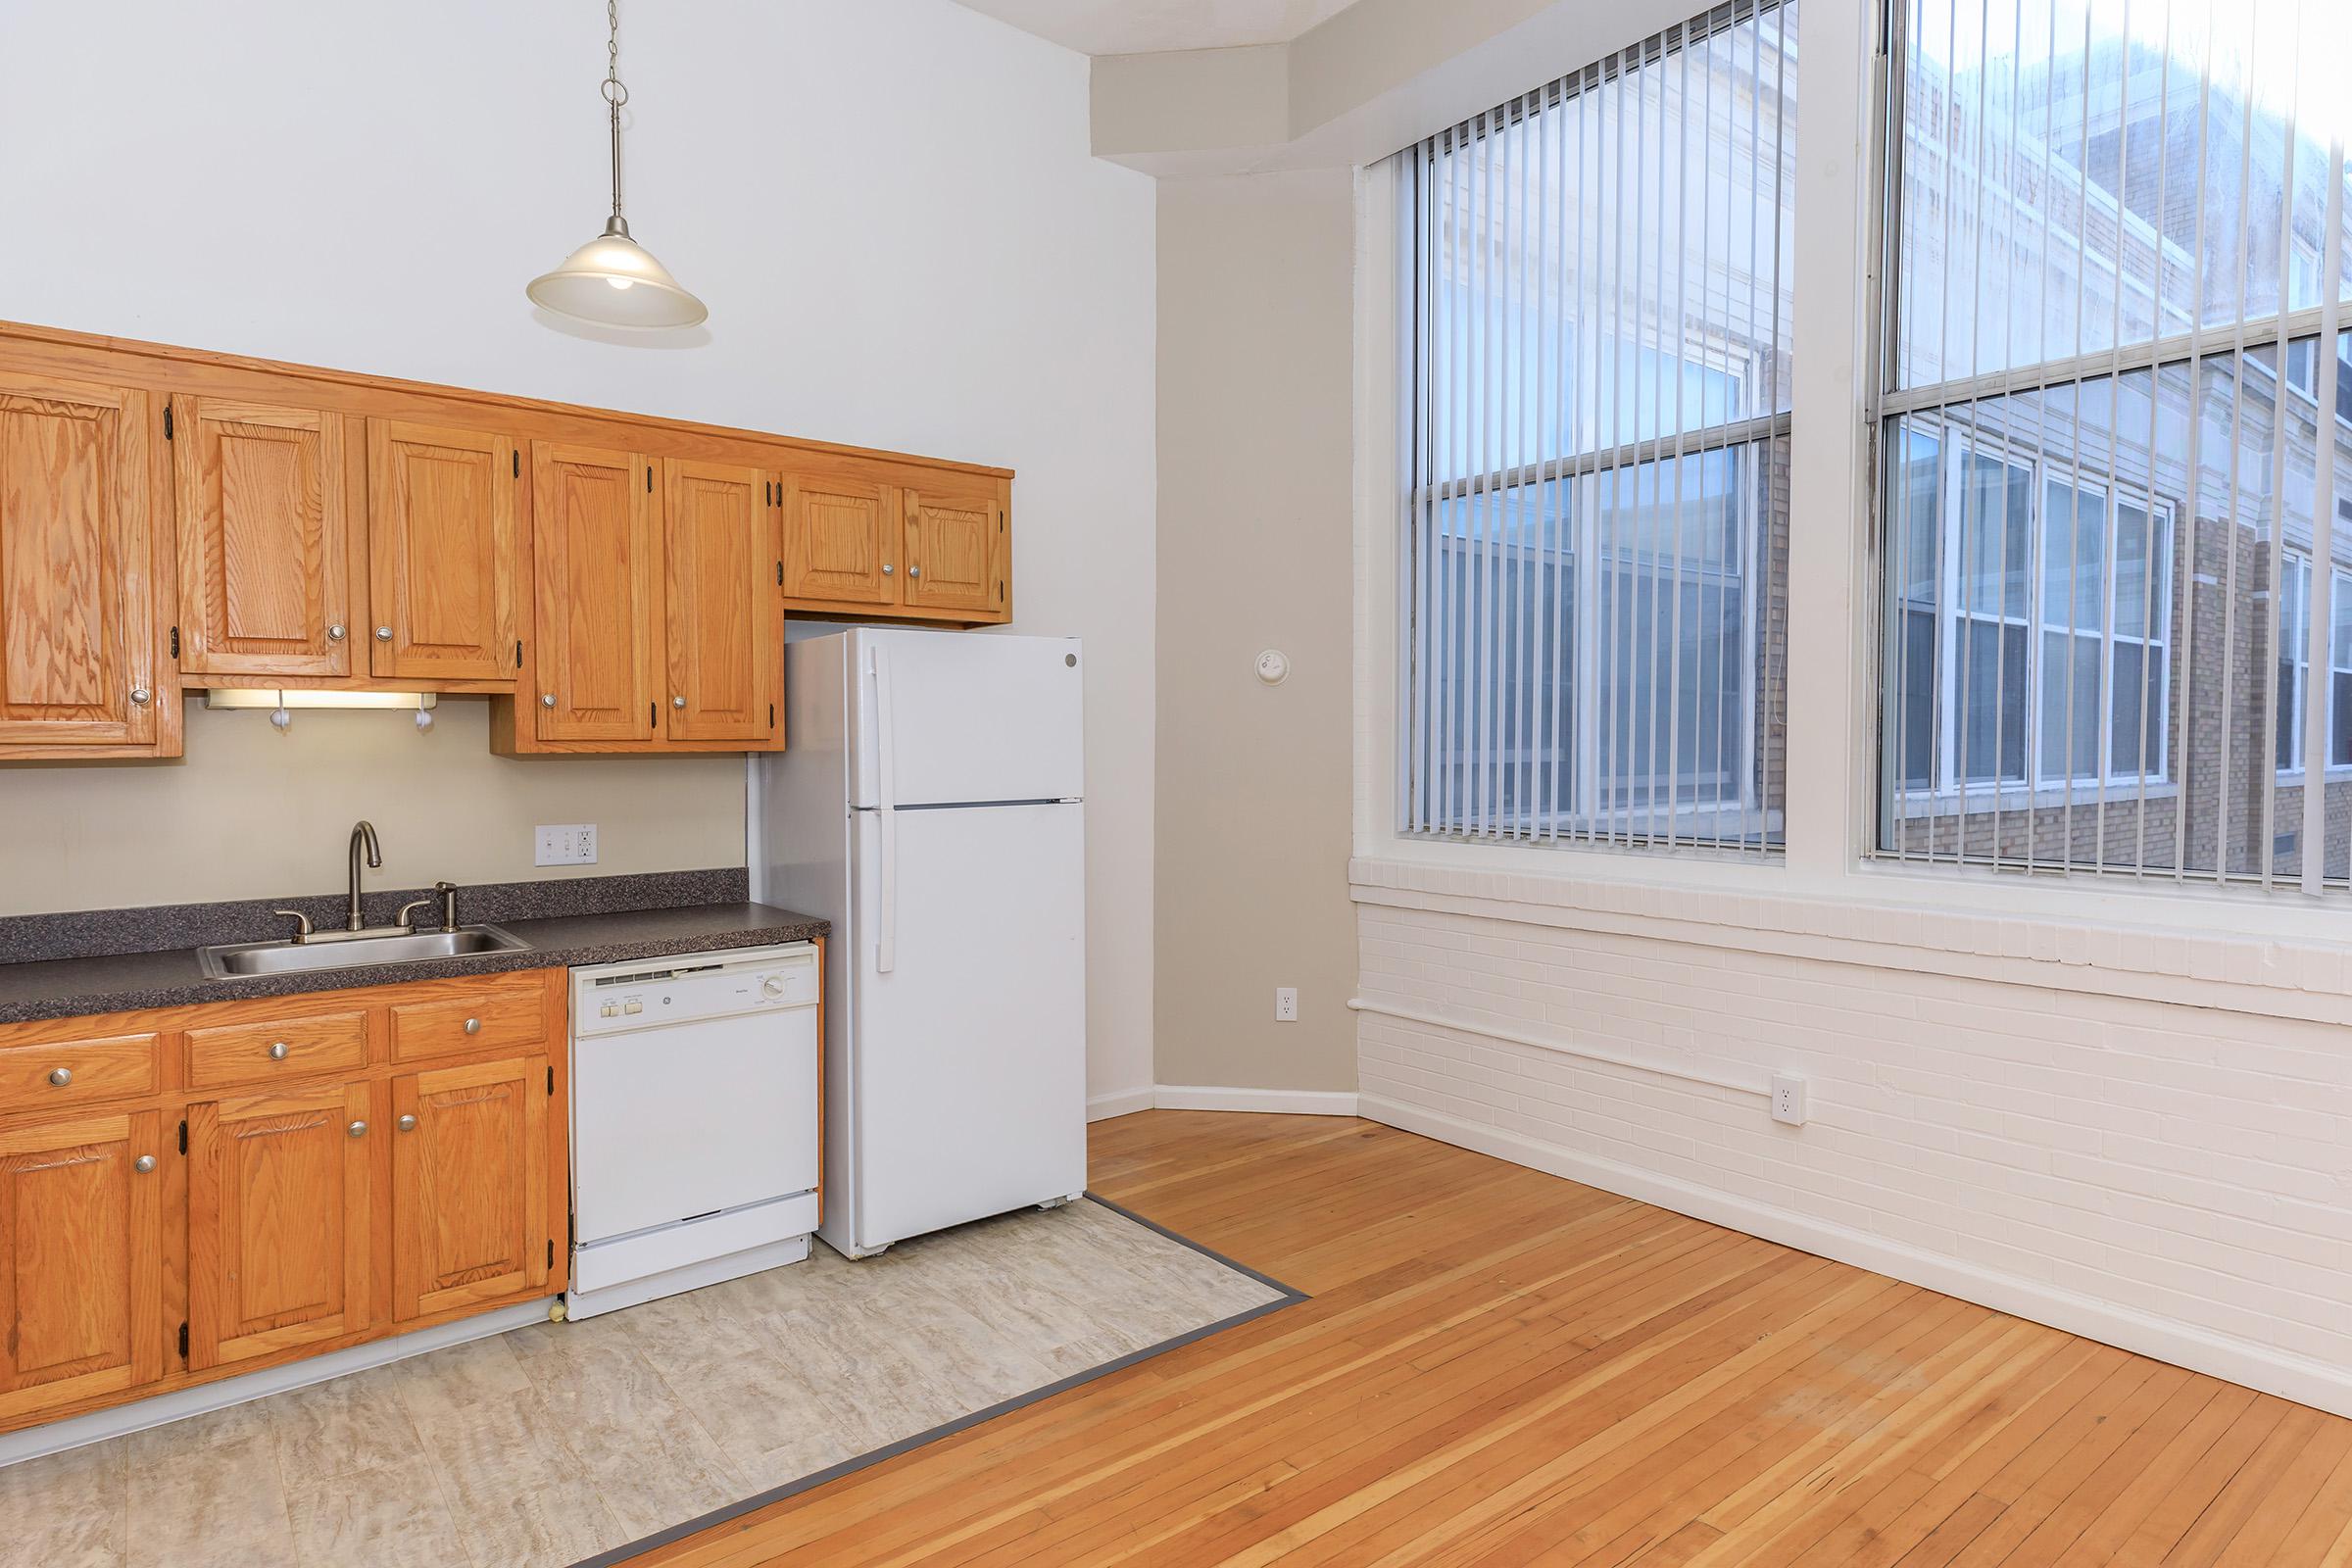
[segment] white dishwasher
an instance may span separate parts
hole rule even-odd
[[[819,966],[815,945],[804,943],[582,967],[571,969],[572,1244],[566,1313],[583,1317],[804,1259],[819,1213]]]

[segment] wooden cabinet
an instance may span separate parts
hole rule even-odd
[[[661,550],[651,463],[640,454],[542,443],[534,447],[535,630],[530,655],[532,708],[526,721],[538,742],[642,742],[656,732],[654,608],[660,588]]]
[[[0,322],[0,761],[179,756],[182,688],[269,687],[485,694],[493,699],[492,748],[506,755],[781,750],[786,735],[780,663],[786,613],[955,627],[1010,619],[1008,471],[721,427]]]
[[[370,1085],[331,1082],[188,1105],[187,1254],[189,1262],[188,1367],[200,1371],[355,1333],[368,1324],[370,1209],[368,1138],[382,1136],[369,1120]]]
[[[1002,608],[1007,599],[1006,568],[1009,548],[1004,505],[995,494],[928,486],[906,489],[904,496],[906,575],[903,601],[907,607],[986,612]]]
[[[884,482],[837,478],[788,477],[783,480],[782,585],[786,601],[881,607],[898,604],[901,525],[898,487]]]
[[[553,1265],[554,1240],[547,1220],[546,1118],[552,1084],[542,1085],[549,1068],[538,1058],[516,1058],[428,1070],[397,1078],[391,1086],[395,1119],[393,1195],[394,1320],[401,1322],[545,1288]]]
[[[663,638],[668,685],[664,703],[667,736],[674,742],[759,744],[778,733],[783,619],[777,581],[776,482],[756,468],[665,459]]]
[[[48,375],[0,372],[0,756],[69,756],[144,751],[174,755],[179,734],[176,679],[157,657],[156,576],[161,544],[155,403],[146,392]]]
[[[315,408],[191,397],[175,400],[174,449],[179,572],[180,667],[191,674],[294,678],[346,676],[352,673],[350,516],[345,418]]]
[[[548,969],[0,1027],[0,1431],[328,1351],[562,1290],[564,1271],[556,1250],[566,1228],[565,970]]]
[[[370,674],[407,679],[513,680],[519,664],[518,602],[522,556],[517,501],[521,483],[519,449],[508,436],[375,417],[368,421],[368,513]]]
[[[157,1112],[85,1117],[0,1132],[0,1425],[19,1425],[41,1409],[129,1393],[162,1377],[165,1361],[163,1318],[163,1176]]]

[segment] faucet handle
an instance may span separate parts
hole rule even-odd
[[[430,897],[410,902],[401,906],[395,917],[394,925],[413,931],[415,927],[413,923],[413,915],[415,911],[430,907],[434,901]]]
[[[280,908],[270,911],[274,915],[293,918],[297,923],[297,929],[293,940],[297,943],[307,942],[313,932],[313,924],[309,916],[301,910]]]

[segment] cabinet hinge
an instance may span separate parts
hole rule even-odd
[[[781,588],[784,584],[784,564],[779,560],[776,564],[776,577],[777,585]]]
[[[518,638],[515,647],[515,663],[518,670],[523,661],[523,640]]]
[[[183,1320],[177,1327],[177,1347],[179,1355],[183,1360],[189,1355],[189,1324]]]
[[[547,1243],[547,1266],[552,1271],[555,1259],[555,1242],[551,1237]]]
[[[776,719],[774,704],[771,702],[768,706],[768,720],[771,730],[775,727]]]
[[[551,1098],[554,1093],[554,1077],[552,1063],[546,1068],[546,1076],[547,1093]]]
[[[658,707],[656,703],[649,702],[649,730],[658,729]]]
[[[163,415],[164,418],[164,432],[168,441],[174,440],[174,424],[172,408],[171,403],[167,401],[164,407]]]
[[[175,624],[171,628],[169,644],[171,657],[175,660],[180,657],[180,630]]]
[[[188,1150],[188,1122],[183,1118],[178,1122],[177,1131],[177,1141],[178,1152],[184,1155]]]
[[[511,464],[512,473],[514,478],[519,478],[519,449],[511,449]]]
[[[654,470],[650,465],[646,471],[646,488],[649,495],[654,489]]]

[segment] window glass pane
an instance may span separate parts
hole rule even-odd
[[[2099,491],[2076,488],[2054,479],[2045,486],[2042,618],[2046,624],[2096,632],[2101,626],[2099,607],[2104,591],[2105,526],[2105,495]]]
[[[2098,769],[2100,724],[2099,688],[2100,642],[2094,637],[2045,632],[2042,643],[2040,777],[2059,782],[2072,777],[2096,778]]]
[[[1962,606],[1972,613],[2024,617],[2027,604],[2026,583],[2031,536],[2031,468],[1976,450],[1964,454],[1959,527],[1960,596]]]
[[[2111,713],[2109,766],[2111,776],[2130,777],[2136,773],[2161,778],[2169,724],[2161,645],[2152,659],[2146,645],[2119,640],[2113,647],[2110,684]]]
[[[2023,779],[2025,771],[2025,742],[2028,708],[2026,679],[2028,632],[2024,627],[1972,618],[1963,622],[1962,677],[1966,687],[1959,710],[1964,776],[1971,782]]]

